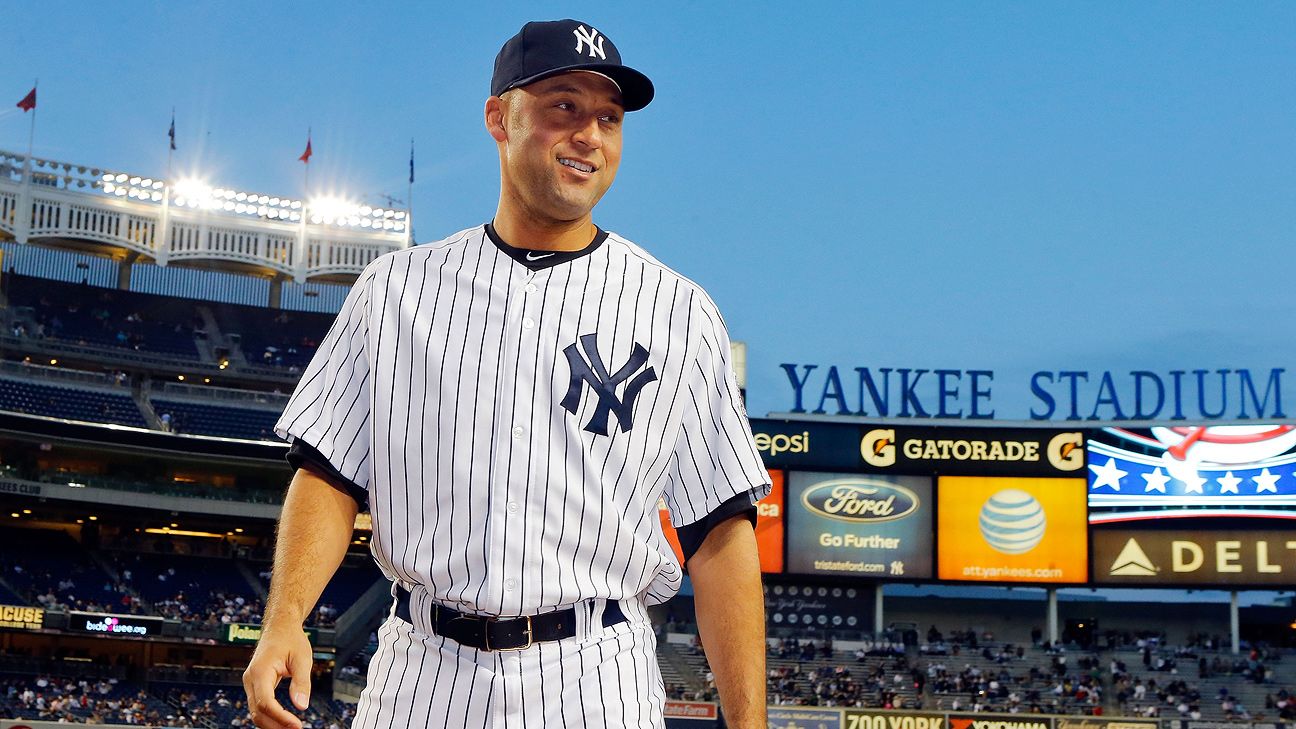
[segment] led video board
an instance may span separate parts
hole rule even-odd
[[[930,477],[880,475],[849,475],[815,472],[792,472],[789,477],[787,507],[787,568],[790,573],[847,575],[883,579],[929,579],[932,575],[932,485]]]
[[[1226,517],[1296,519],[1296,425],[1270,425],[1259,424],[1130,428],[1107,428],[1093,435],[1088,444],[1088,502],[1090,523],[1132,522],[1173,518]]]
[[[1088,576],[1085,481],[1081,478],[1018,478],[942,476],[938,482],[938,571],[940,579],[960,581],[1044,583],[1084,583]]]
[[[1224,586],[1289,587],[1296,583],[1296,530],[1205,529],[1096,528],[1093,532],[1093,579],[1095,583],[1112,585],[1121,584],[1181,587],[1190,586]]]

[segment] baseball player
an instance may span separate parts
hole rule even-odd
[[[292,704],[307,704],[312,651],[301,626],[345,552],[359,507],[372,513],[372,554],[393,585],[393,608],[382,626],[354,727],[662,727],[664,694],[647,607],[675,595],[683,575],[657,519],[657,502],[664,497],[679,531],[694,588],[698,622],[730,727],[765,727],[764,620],[754,532],[754,504],[770,490],[730,369],[728,336],[715,306],[703,291],[631,242],[592,223],[592,210],[615,179],[621,155],[624,114],[647,106],[655,91],[647,76],[623,64],[612,40],[586,22],[530,22],[498,52],[483,120],[499,151],[501,192],[493,222],[375,260],[360,276],[275,428],[292,443],[289,461],[298,467],[284,503],[262,639],[243,678],[253,719],[260,728],[301,726],[273,696],[280,679],[289,676]]]

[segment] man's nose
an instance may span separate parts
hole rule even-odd
[[[600,127],[600,120],[595,116],[591,116],[585,120],[583,124],[579,126],[573,135],[573,140],[578,142],[591,149],[599,149],[602,145],[602,133]]]

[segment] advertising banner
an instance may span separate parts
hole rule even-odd
[[[262,626],[258,624],[244,624],[232,623],[224,626],[222,635],[226,642],[234,644],[254,644],[261,638]],[[315,628],[305,628],[303,629],[312,645],[317,642],[318,632]]]
[[[1160,729],[1160,722],[1154,719],[1142,720],[1135,718],[1068,717],[1055,718],[1055,729]],[[1240,729],[1236,727],[1232,729]]]
[[[44,613],[43,608],[25,606],[5,605],[0,605],[0,628],[18,630],[39,630],[43,627]]]
[[[718,717],[718,709],[717,704],[710,702],[671,700],[666,700],[664,704],[664,716],[668,721],[672,719],[697,720],[707,720],[714,722]]]
[[[1003,478],[942,476],[938,482],[938,570],[940,579],[966,581],[1042,583],[1084,583],[1088,578],[1085,480],[1081,478]]]
[[[932,575],[932,483],[929,477],[883,475],[848,475],[817,472],[791,472],[789,476],[787,511],[788,571],[797,574],[832,574],[894,579],[929,579]]]
[[[945,714],[900,712],[894,711],[872,711],[852,709],[845,709],[845,729],[947,729]]]
[[[767,709],[768,729],[843,729],[843,710],[838,708],[827,708],[788,706],[772,706]]]
[[[70,611],[68,619],[68,631],[119,637],[146,637],[159,635],[164,622],[162,618],[138,616]]]
[[[1094,434],[1088,445],[1089,516],[1091,523],[1124,522],[1214,516],[1296,520],[1296,425],[1258,425],[1107,428]]]
[[[1060,431],[1049,429],[961,428],[888,426],[868,429],[861,438],[860,451],[864,468],[905,473],[939,472],[943,475],[1057,476],[1080,475],[1085,465],[1085,434],[1080,431]]]
[[[950,713],[947,717],[950,729],[1054,729],[1053,718],[1022,715],[1018,714],[990,715],[980,713],[968,714]]]
[[[769,495],[757,503],[756,537],[762,573],[779,573],[783,572],[784,546],[784,471],[770,469],[769,473],[772,489]],[[664,535],[674,551],[677,560],[683,563],[683,554],[677,533],[670,520],[670,513],[663,498],[658,505],[660,521]]]
[[[794,422],[764,419],[750,419],[756,445],[767,466],[771,468],[810,468],[855,470],[860,462],[859,450],[861,426],[851,424]]]
[[[1296,582],[1296,525],[1287,530],[1241,530],[1185,529],[1167,530],[1112,528],[1096,528],[1093,533],[1094,582],[1104,584],[1136,584],[1178,586],[1224,586],[1289,587]]]

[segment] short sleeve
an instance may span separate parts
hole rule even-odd
[[[695,363],[681,394],[684,409],[664,496],[674,525],[678,527],[699,521],[737,495],[748,494],[752,504],[769,494],[771,483],[753,439],[748,419],[731,365],[730,342],[722,320],[709,299],[696,304],[693,313],[699,332],[696,342]]]
[[[370,470],[370,370],[366,347],[369,300],[374,278],[372,264],[353,286],[335,320],[305,371],[275,427],[276,434],[285,439],[298,439],[316,450],[346,479],[362,489],[368,489]]]

